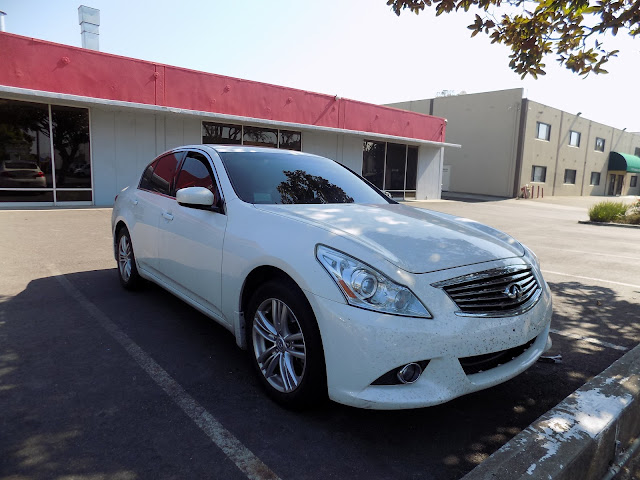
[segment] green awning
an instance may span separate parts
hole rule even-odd
[[[628,154],[620,153],[611,151],[610,153],[608,170],[613,171],[625,171],[633,173],[640,173],[640,157]]]

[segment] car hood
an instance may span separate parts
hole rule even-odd
[[[324,204],[320,205],[256,205],[257,209],[297,220],[320,227],[342,236],[347,236],[380,254],[397,267],[412,273],[425,273],[467,265],[507,258],[524,256],[523,246],[506,234],[487,226],[468,219],[398,204],[374,205],[352,204]]]

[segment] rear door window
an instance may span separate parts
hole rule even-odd
[[[171,196],[172,183],[175,176],[179,161],[182,155],[182,152],[175,152],[163,156],[157,161],[149,182],[149,190],[169,196]]]
[[[148,165],[143,174],[140,181],[139,188],[147,190],[152,190],[152,183],[151,181],[153,176],[153,172],[159,160],[156,160],[149,165]]]

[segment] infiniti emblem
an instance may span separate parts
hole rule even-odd
[[[503,292],[508,298],[513,299],[520,299],[523,295],[522,287],[519,284],[513,283],[507,286]]]

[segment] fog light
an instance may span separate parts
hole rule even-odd
[[[422,373],[422,369],[419,364],[415,363],[409,363],[403,367],[398,371],[397,376],[398,380],[404,384],[411,384],[417,381]]]

